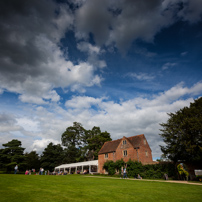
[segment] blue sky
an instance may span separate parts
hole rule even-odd
[[[202,0],[146,0],[140,1],[108,0],[42,1],[2,1],[0,4],[1,13],[0,18],[0,121],[0,145],[14,139],[19,139],[28,152],[35,150],[40,154],[50,141],[56,144],[61,143],[61,135],[74,121],[79,122],[87,129],[91,129],[95,126],[99,126],[102,131],[109,131],[113,140],[126,136],[145,134],[152,150],[154,159],[161,157],[160,145],[164,144],[159,135],[160,123],[167,121],[169,112],[175,112],[202,96]]]

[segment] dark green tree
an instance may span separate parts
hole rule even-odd
[[[49,143],[42,153],[40,161],[41,161],[41,167],[42,167],[46,170],[53,171],[55,167],[62,164],[63,163],[64,155],[63,149],[61,145],[59,144],[55,145],[51,142],[52,143]]]
[[[61,138],[62,142],[62,145],[66,147],[65,150],[65,160],[64,158],[65,163],[69,163],[83,161],[85,157],[85,152],[84,147],[85,147],[87,142],[86,137],[86,131],[80,123],[75,122],[74,121],[73,126],[68,127],[64,133],[63,133]]]
[[[106,132],[101,132],[100,127],[95,127],[95,125],[92,129],[92,130],[87,131],[88,136],[87,134],[88,140],[87,138],[88,146],[88,150],[87,157],[88,155],[88,160],[97,160],[98,158],[98,153],[105,142],[110,141],[112,140],[109,133],[105,131]]]
[[[13,140],[5,144],[1,144],[6,148],[0,150],[0,157],[1,167],[5,169],[6,169],[7,172],[14,170],[14,166],[17,164],[18,164],[19,170],[24,170],[25,164],[25,159],[24,152],[25,148],[22,148],[21,145],[21,141],[17,140],[18,139],[13,139]]]
[[[39,155],[35,152],[37,151],[32,151],[29,153],[25,153],[25,155],[26,161],[25,159],[26,165],[26,169],[30,169],[28,170],[32,169],[39,170],[40,166],[40,160]]]
[[[62,145],[66,147],[64,151],[65,151],[65,156],[64,161],[65,163],[80,162],[78,161],[94,160],[98,159],[98,153],[101,148],[106,141],[110,141],[112,140],[109,133],[105,131],[106,132],[101,132],[100,128],[95,126],[91,129],[93,130],[88,130],[84,129],[82,125],[79,123],[75,122],[74,121],[73,126],[68,127],[64,133],[62,135]]]
[[[187,166],[189,170],[190,176],[192,178],[194,174],[193,170],[197,168],[202,168],[202,98],[198,99],[193,102],[195,103],[190,103],[190,107],[185,107],[181,109],[175,113],[169,113],[169,118],[167,122],[160,124],[162,127],[160,136],[162,137],[166,145],[164,146],[160,146],[163,153],[164,157],[169,159],[175,162],[184,162]]]

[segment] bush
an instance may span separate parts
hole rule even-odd
[[[152,179],[159,179],[163,178],[164,174],[167,173],[169,177],[176,179],[177,173],[176,174],[176,169],[174,164],[170,162],[159,162],[159,164],[147,165],[142,165],[142,163],[140,162],[129,160],[127,163],[127,176],[130,177],[136,178],[139,173],[143,178]],[[125,163],[122,158],[121,160],[115,161],[117,162],[109,161],[105,162],[104,166],[103,167],[107,172],[108,170],[108,175],[114,175],[115,173],[115,169],[119,170],[119,176],[121,173],[121,167],[123,167]]]
[[[143,166],[141,162],[139,162],[135,161],[135,162],[131,160],[130,159],[127,163],[127,175],[130,177],[134,177],[136,178],[138,174],[142,175],[141,174],[143,171]]]
[[[114,175],[115,173],[115,163],[112,161],[106,161],[104,164],[103,168],[107,171],[109,175]]]

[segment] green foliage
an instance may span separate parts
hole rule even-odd
[[[85,160],[79,157],[82,157],[84,155],[82,151],[83,151],[83,147],[85,147],[86,143],[86,137],[85,139],[86,134],[86,130],[84,129],[80,123],[75,122],[74,121],[73,126],[68,127],[64,133],[63,133],[61,138],[62,142],[62,145],[66,147],[65,151],[65,157],[64,162],[67,163],[71,163],[80,161]]]
[[[0,150],[0,163],[2,168],[4,168],[9,172],[14,170],[14,167],[17,163],[19,168],[20,169],[24,169],[25,165],[25,157],[23,153],[25,149],[21,147],[21,141],[20,141],[16,139],[12,139],[14,140],[2,145],[6,148]]]
[[[135,161],[135,162],[131,160],[130,159],[127,163],[127,175],[131,177],[137,177],[137,175],[143,172],[143,166],[141,162],[139,162]]]
[[[109,175],[114,175],[115,173],[115,169],[116,167],[114,162],[112,161],[106,161],[104,164],[103,168],[107,171]]]
[[[185,162],[198,165],[202,165],[202,97],[194,101],[194,103],[190,103],[190,107],[185,107],[181,109],[175,113],[168,114],[170,118],[168,119],[167,123],[160,124],[162,127],[160,136],[163,137],[163,141],[165,142],[166,146],[161,146],[161,149],[165,157],[172,160],[176,162],[180,160]]]
[[[116,170],[120,171],[119,172],[120,175],[121,173],[121,168],[124,167],[125,163],[122,158],[121,160],[117,160],[115,163],[115,166]]]
[[[101,148],[106,141],[111,141],[111,138],[109,133],[105,131],[106,132],[101,132],[100,128],[98,127],[93,127],[92,130],[88,130],[84,129],[82,125],[79,123],[75,122],[74,121],[73,126],[67,128],[65,132],[62,135],[62,145],[66,147],[65,150],[65,155],[64,162],[66,163],[70,163],[83,161],[88,160],[94,160],[98,159],[98,153]]]
[[[34,169],[39,170],[40,166],[40,162],[39,155],[35,152],[37,151],[32,151],[29,153],[25,153],[25,157],[26,169],[31,170],[29,169]]]
[[[122,167],[126,164],[127,166],[127,176],[130,177],[137,178],[137,176],[139,173],[141,177],[149,179],[159,179],[163,178],[164,174],[167,173],[169,177],[171,177],[174,179],[178,178],[177,177],[175,166],[173,163],[163,162],[158,163],[160,164],[146,165],[142,165],[142,163],[140,162],[130,160],[126,163],[122,159],[115,162],[111,161],[106,161],[103,167],[107,172],[108,170],[108,174],[111,175],[115,174],[116,169],[119,170],[119,175],[121,172],[121,167]]]
[[[101,132],[100,128],[98,127],[93,127],[92,130],[87,131],[87,140],[88,144],[87,146],[88,154],[87,152],[88,158],[88,160],[97,160],[98,158],[98,153],[103,145],[106,141],[110,141],[112,140],[109,133],[105,131],[106,132]]]
[[[42,167],[46,170],[48,170],[53,171],[55,167],[61,164],[62,164],[64,156],[63,148],[62,148],[60,144],[56,145],[52,144],[54,143],[49,143],[49,145],[45,148],[43,153],[41,157],[41,167]]]
[[[111,141],[110,133],[106,132],[101,132],[100,127],[93,127],[92,130],[88,130],[84,129],[80,123],[74,122],[72,126],[68,127],[65,132],[61,135],[62,144],[65,148],[63,149],[61,145],[54,145],[51,142],[44,150],[41,157],[34,151],[24,154],[25,149],[21,147],[21,142],[17,140],[13,140],[3,145],[5,148],[0,150],[0,170],[12,172],[14,170],[14,166],[18,163],[19,170],[24,172],[26,169],[30,169],[34,168],[37,170],[41,167],[48,170],[53,170],[57,166],[64,163],[68,163],[79,162],[89,160],[94,160],[98,159],[98,153],[101,148],[106,141]]]
[[[177,168],[179,175],[180,173],[180,178],[183,180],[187,179],[189,175],[189,173],[185,170],[181,164],[178,164]]]

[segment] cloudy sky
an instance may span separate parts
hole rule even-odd
[[[79,122],[87,129],[92,129],[93,126],[99,126],[102,131],[109,131],[113,140],[126,136],[145,134],[152,150],[154,159],[161,157],[160,145],[164,145],[159,135],[160,123],[167,121],[169,112],[175,112],[201,96],[202,92],[202,0],[196,0],[68,0],[42,0],[38,1],[32,0],[0,0],[0,147],[13,139],[19,139],[28,152],[35,150],[40,154],[49,142],[61,143],[61,135],[67,127],[72,126],[74,121]]]

